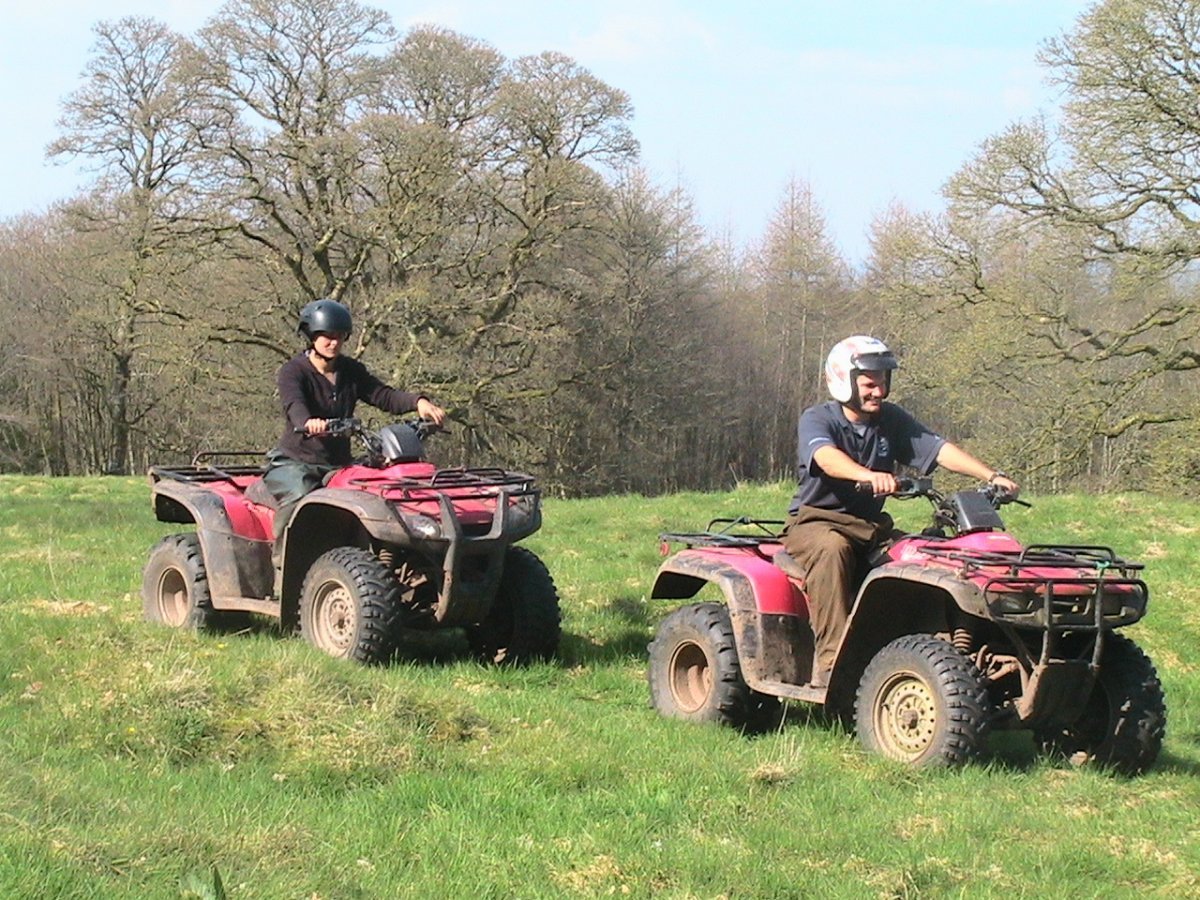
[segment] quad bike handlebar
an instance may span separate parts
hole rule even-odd
[[[923,532],[928,535],[939,534],[959,534],[982,528],[1003,528],[1003,523],[998,514],[999,508],[1012,502],[1028,508],[1032,505],[995,484],[987,483],[973,490],[965,490],[944,494],[933,487],[933,479],[928,477],[897,478],[897,490],[890,495],[898,499],[927,498],[932,506],[932,524]],[[861,492],[873,491],[871,482],[858,482],[855,489]]]
[[[369,467],[381,468],[400,460],[424,459],[424,443],[431,434],[444,430],[444,426],[423,418],[404,419],[377,430],[369,428],[357,417],[327,419],[325,431],[310,433],[301,427],[294,430],[306,437],[353,436],[359,438],[365,450],[365,455],[358,462]]]
[[[293,429],[294,433],[305,435],[311,437],[323,437],[348,435],[355,436],[363,436],[371,433],[360,418],[356,417],[326,419],[326,427],[324,431],[310,433],[303,427],[297,427]],[[429,419],[418,418],[400,420],[399,424],[406,426],[414,430],[422,441],[432,434],[445,430],[444,426],[437,424]]]
[[[898,499],[911,499],[917,497],[927,497],[936,506],[947,498],[933,487],[933,479],[928,477],[897,477],[897,490],[889,495]],[[1019,499],[1013,494],[992,483],[986,483],[978,488],[977,492],[985,495],[995,508],[1010,503],[1031,507],[1030,503]],[[870,481],[856,482],[856,490],[861,493],[870,493],[874,489]]]

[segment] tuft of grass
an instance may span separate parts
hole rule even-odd
[[[997,735],[986,762],[958,771],[915,771],[866,755],[841,725],[793,704],[776,732],[755,736],[661,719],[648,707],[645,646],[673,604],[649,600],[663,530],[698,530],[716,516],[783,517],[790,485],[746,485],[727,493],[546,502],[544,529],[526,543],[546,561],[563,598],[565,636],[560,660],[523,669],[491,669],[469,662],[455,641],[417,643],[392,667],[364,668],[337,662],[267,625],[240,634],[198,635],[144,623],[139,595],[141,565],[151,544],[177,526],[154,522],[141,479],[0,479],[0,753],[0,896],[240,897],[513,896],[823,897],[1200,896],[1200,845],[1195,839],[1200,761],[1196,532],[1198,505],[1143,495],[1036,497],[1032,509],[1005,508],[1008,524],[1025,541],[1101,543],[1144,563],[1152,594],[1150,617],[1129,632],[1154,657],[1166,687],[1170,716],[1163,758],[1148,776],[1126,780],[1043,760],[1025,735]],[[891,506],[904,527],[919,528],[928,512],[916,501]]]

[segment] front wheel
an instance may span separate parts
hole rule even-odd
[[[1084,710],[1075,722],[1065,727],[1039,730],[1034,734],[1041,746],[1052,754],[1062,756],[1074,763],[1107,767],[1121,774],[1134,775],[1144,772],[1155,762],[1160,752],[1166,725],[1166,706],[1161,684],[1151,660],[1136,644],[1122,635],[1110,634],[1102,656],[1096,682]]]
[[[506,552],[503,571],[491,609],[481,622],[466,627],[465,632],[470,649],[477,659],[488,664],[518,664],[551,658],[557,651],[561,634],[559,598],[552,578],[546,566],[533,552],[521,547],[510,547]]]
[[[989,728],[991,708],[984,681],[976,666],[946,641],[925,635],[907,635],[894,640],[879,650],[862,676],[857,693],[855,714],[857,735],[866,749],[914,766],[955,766],[976,757],[982,751]]]
[[[367,663],[379,663],[388,660],[394,651],[395,623],[400,607],[400,587],[391,569],[369,551],[354,547],[339,547],[325,553],[314,562],[303,583],[299,610],[302,635],[308,642],[332,656]]]
[[[699,603],[680,608],[663,619],[649,648],[648,680],[652,705],[664,716],[696,722],[713,722],[749,731],[764,730],[779,720],[779,699],[751,690],[742,674],[728,608],[718,603]]]
[[[144,616],[148,620],[179,628],[209,630],[217,627],[219,615],[213,607],[199,537],[193,533],[172,535],[164,538],[152,549],[143,573],[142,595]]]

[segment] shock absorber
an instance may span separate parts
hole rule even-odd
[[[975,649],[975,643],[974,636],[968,628],[960,626],[954,628],[951,637],[951,642],[955,649],[964,655],[970,657]]]

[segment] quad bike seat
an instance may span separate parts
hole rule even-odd
[[[791,578],[803,581],[806,577],[806,570],[784,549],[780,549],[773,554],[772,559],[775,566],[780,569]]]
[[[244,495],[247,499],[256,504],[273,510],[277,510],[278,504],[276,499],[267,488],[262,478],[252,481],[245,491]]]

